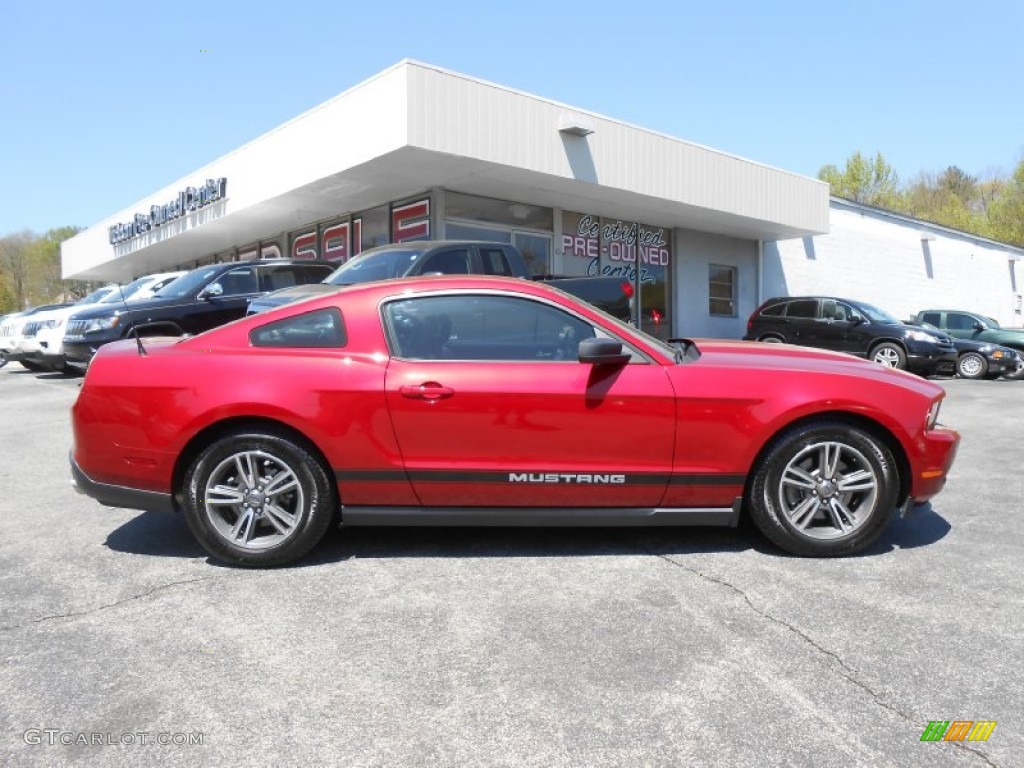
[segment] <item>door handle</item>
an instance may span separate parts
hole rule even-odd
[[[418,385],[402,385],[399,389],[401,396],[409,398],[426,400],[431,402],[451,397],[455,394],[452,388],[443,386],[435,382],[428,382]]]

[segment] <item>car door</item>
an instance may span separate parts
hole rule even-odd
[[[818,341],[819,307],[820,302],[816,299],[796,299],[787,304],[784,318],[786,340],[791,343],[810,346],[816,345]]]
[[[829,350],[855,354],[864,349],[864,331],[860,328],[864,321],[861,315],[850,305],[834,299],[822,299],[821,304],[821,317],[817,327],[817,338],[814,346]]]
[[[945,319],[946,324],[945,329],[951,336],[961,339],[978,340],[985,340],[982,338],[985,331],[980,331],[974,326],[979,322],[978,318],[970,314],[959,312],[945,312]]]
[[[253,265],[246,265],[226,272],[207,283],[198,293],[194,304],[182,310],[181,327],[188,333],[199,333],[243,317],[250,300],[260,294],[257,267]]]
[[[608,333],[552,303],[525,297],[462,293],[393,300],[381,310],[392,354],[386,376],[386,397],[399,445],[412,485],[424,506],[580,507],[655,507],[663,496],[672,464],[675,435],[675,397],[664,368],[635,352],[631,363],[615,367],[579,363],[576,356],[579,340]]]

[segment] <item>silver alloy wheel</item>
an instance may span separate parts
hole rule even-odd
[[[253,450],[235,453],[222,460],[210,474],[204,491],[203,506],[206,515],[213,527],[224,540],[242,549],[261,551],[280,545],[295,533],[305,504],[304,493],[295,471],[283,460],[265,451]]]
[[[971,353],[963,356],[958,362],[959,371],[962,377],[967,378],[975,378],[979,377],[984,373],[985,367],[983,358],[979,355]]]
[[[824,540],[847,536],[860,528],[870,517],[878,502],[880,479],[865,455],[851,445],[841,442],[830,441],[814,443],[804,448],[789,461],[781,475],[777,492],[780,508],[788,520],[798,532],[810,538]]]
[[[872,357],[873,361],[887,367],[894,368],[899,368],[900,364],[900,356],[896,349],[888,346],[882,346],[876,351]]]

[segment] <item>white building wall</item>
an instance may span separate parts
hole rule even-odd
[[[673,267],[672,276],[675,312],[673,326],[673,335],[694,338],[741,338],[746,331],[746,321],[758,304],[757,289],[758,284],[757,241],[715,235],[677,228],[673,233]],[[737,313],[735,317],[709,317],[709,277],[711,264],[737,267]]]
[[[1024,272],[1019,261],[1021,250],[873,209],[832,200],[829,234],[805,238],[764,243],[764,298],[788,295],[831,295],[870,302],[903,320],[926,308],[960,308],[992,316],[1005,326],[1020,326],[1022,319],[1017,297],[1021,291]]]

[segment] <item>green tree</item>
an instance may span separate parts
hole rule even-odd
[[[872,160],[866,157],[856,150],[847,160],[844,170],[840,170],[834,165],[826,165],[819,170],[818,178],[829,183],[833,195],[854,201],[874,206],[891,208],[896,205],[899,194],[899,179],[895,171],[879,151]]]
[[[1021,160],[1014,171],[1012,178],[1003,184],[1000,192],[987,206],[987,217],[990,223],[991,237],[1002,242],[1024,247],[1024,160]]]

